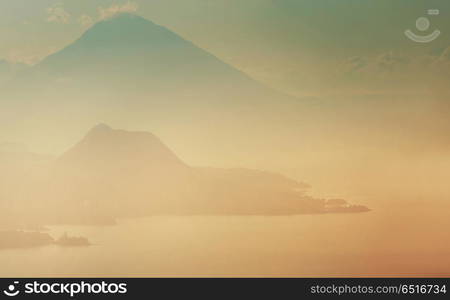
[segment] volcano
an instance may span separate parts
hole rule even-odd
[[[283,124],[299,120],[299,101],[263,85],[199,47],[166,28],[134,14],[124,13],[95,24],[74,42],[17,75],[5,91],[7,101],[5,110],[9,114],[36,121],[32,129],[23,129],[27,135],[32,130],[34,136],[47,133],[37,131],[41,127],[65,127],[64,136],[55,137],[69,145],[68,135],[85,128],[99,121],[123,120],[117,126],[128,127],[128,120],[158,128],[164,131],[183,124],[187,138],[197,142],[218,139],[223,143],[249,142],[248,136],[252,136],[257,146],[261,145],[270,131],[277,133],[290,126]],[[3,126],[22,126],[8,123]],[[37,114],[41,115],[39,119],[33,118]],[[63,120],[55,120],[56,115]],[[239,136],[233,132],[241,132]],[[257,137],[263,140],[256,141]]]
[[[220,90],[236,91],[248,93],[266,93],[270,90],[253,80],[235,68],[223,62],[218,58],[188,41],[166,28],[134,14],[124,13],[102,21],[94,25],[89,29],[76,41],[59,51],[49,56],[33,68],[31,77],[37,77],[48,82],[69,82],[76,83],[84,87],[103,87],[108,86],[113,89],[119,82],[121,89],[156,91],[174,89],[192,92],[193,91],[214,89],[214,94],[220,93]]]
[[[325,200],[312,198],[306,195],[307,185],[276,173],[246,169],[232,169],[210,168],[190,166],[182,161],[163,143],[153,134],[145,132],[133,132],[113,129],[106,125],[101,124],[92,129],[81,141],[55,161],[53,185],[58,192],[53,198],[65,207],[72,207],[71,211],[83,212],[88,211],[116,217],[127,217],[153,215],[285,215],[330,212]],[[360,211],[348,206],[343,199],[338,208],[343,212]]]

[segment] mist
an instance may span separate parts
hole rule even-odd
[[[238,42],[246,34],[261,42],[250,45],[246,42],[225,44],[236,30],[226,30],[218,21],[202,20],[218,29],[217,36],[198,29],[198,24],[181,25],[170,16],[150,19],[147,5],[103,8],[104,17],[92,17],[90,26],[71,31],[69,42],[52,33],[60,46],[27,65],[6,59],[0,66],[0,252],[1,276],[178,276],[448,276],[450,245],[445,242],[448,231],[450,152],[450,108],[448,39],[443,38],[421,48],[406,41],[392,42],[394,33],[382,26],[367,48],[359,45],[368,38],[352,31],[346,38],[349,49],[341,49],[331,35],[349,28],[336,19],[334,29],[317,20],[308,27],[285,10],[299,8],[289,0],[282,5],[264,3],[261,9],[272,18],[286,15],[288,21],[278,24],[267,23],[257,14],[249,13],[252,3],[244,5],[235,19],[243,30],[234,38]],[[29,262],[31,268],[16,267],[8,257]],[[124,263],[110,264],[125,252]],[[53,256],[53,262],[48,269],[41,263]],[[399,19],[406,20],[413,13],[409,11]],[[373,15],[368,29],[375,30]],[[367,7],[355,5],[367,15]],[[323,27],[323,35],[311,35]],[[272,24],[272,32],[261,29]],[[218,3],[207,9],[216,12]],[[449,26],[441,20],[435,26]],[[157,3],[163,12],[166,5]]]

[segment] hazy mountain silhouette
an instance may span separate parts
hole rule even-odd
[[[150,133],[144,132],[129,132],[121,130],[114,130],[104,124],[99,124],[89,131],[87,135],[77,144],[62,156],[58,161],[58,165],[73,168],[87,167],[89,172],[114,170],[123,169],[142,169],[150,165],[153,169],[161,165],[166,169],[182,169],[187,167],[178,157],[155,136]]]
[[[102,218],[106,221],[108,217],[171,214],[181,215],[188,214],[223,215],[250,214],[278,215],[329,212],[324,200],[311,198],[305,194],[307,185],[274,173],[243,169],[196,168],[187,165],[156,137],[149,133],[114,130],[105,125],[99,125],[94,128],[76,145],[55,161],[52,173],[52,190],[55,194],[50,197],[64,207],[71,207],[70,211]],[[339,208],[346,211],[341,204]]]
[[[198,89],[206,90],[213,87],[216,93],[220,92],[218,88],[225,89],[231,92],[238,89],[240,93],[247,92],[262,92],[266,93],[270,91],[244,74],[164,27],[158,25],[137,15],[124,13],[99,22],[86,31],[80,38],[63,49],[47,57],[29,72],[23,74],[25,78],[31,79],[34,84],[52,83],[56,82],[65,86],[77,86],[81,85],[98,88],[142,90],[163,91],[167,92],[174,89],[192,92]]]
[[[150,133],[115,130],[104,124],[100,124],[89,131],[84,138],[56,160],[46,160],[37,167],[17,168],[18,172],[16,177],[9,176],[8,186],[2,186],[1,193],[13,203],[2,203],[5,211],[11,215],[18,214],[22,223],[44,224],[55,223],[112,223],[116,217],[130,217],[156,215],[286,215],[312,213],[347,212],[367,212],[367,208],[360,206],[350,206],[343,200],[337,203],[311,197],[306,194],[307,185],[275,173],[244,169],[197,168],[187,165],[156,137]]]
[[[57,116],[70,114],[70,118],[64,118],[63,122],[54,121],[53,126],[65,126],[67,130],[80,129],[81,125],[103,119],[133,120],[145,124],[150,120],[159,128],[173,128],[174,123],[184,123],[187,131],[194,136],[191,140],[207,136],[225,141],[225,137],[231,137],[228,143],[237,141],[236,135],[231,134],[238,128],[258,144],[264,142],[255,140],[271,130],[279,132],[280,121],[299,120],[298,100],[266,87],[243,73],[169,30],[139,16],[125,13],[99,22],[86,31],[80,38],[61,50],[49,56],[36,65],[16,75],[4,92],[8,113],[34,120],[38,124],[50,124]],[[42,114],[39,120],[33,117],[38,112]],[[33,132],[46,126],[34,126]]]
[[[51,55],[39,64],[37,68],[51,72],[59,76],[73,76],[79,73],[88,74],[93,71],[108,75],[112,72],[119,77],[134,75],[145,75],[147,84],[152,79],[167,75],[173,80],[177,78],[200,80],[206,80],[211,77],[219,76],[234,77],[245,81],[246,77],[242,73],[222,62],[217,58],[177,35],[166,28],[155,24],[141,17],[131,14],[121,14],[111,18],[97,23],[73,43],[55,54]]]

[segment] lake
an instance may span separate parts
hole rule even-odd
[[[367,213],[355,214],[305,215],[276,217],[270,216],[240,216],[220,217],[216,216],[158,217],[119,220],[116,226],[51,226],[49,232],[55,239],[65,232],[71,235],[80,235],[88,238],[94,245],[87,247],[62,247],[54,245],[37,248],[0,251],[0,277],[71,276],[103,277],[195,276],[421,276],[450,276],[450,247],[447,233],[450,223],[447,210],[433,209],[421,209],[419,215],[416,209],[398,209],[375,210]]]

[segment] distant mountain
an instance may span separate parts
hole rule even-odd
[[[263,142],[255,140],[271,131],[280,132],[280,119],[284,123],[299,119],[299,101],[265,86],[171,31],[139,16],[125,13],[99,22],[86,31],[78,40],[46,58],[38,64],[16,75],[1,92],[5,98],[5,110],[0,112],[0,125],[20,127],[26,136],[31,132],[36,136],[47,133],[39,129],[51,127],[65,128],[63,136],[55,136],[55,140],[65,140],[69,134],[100,120],[122,120],[119,126],[127,126],[128,120],[170,131],[177,124],[184,124],[186,139],[200,141],[218,139],[225,143],[235,143],[238,139],[234,133],[238,127],[242,135],[253,136],[256,145]],[[28,128],[14,122],[20,118],[33,120],[35,126]],[[71,115],[57,122],[55,116]],[[7,119],[10,115],[20,116],[14,119]],[[40,115],[39,119],[35,118],[36,114]],[[290,127],[283,124],[284,129]]]
[[[248,92],[256,92],[261,89],[267,92],[266,88],[236,69],[228,65],[209,53],[164,27],[157,25],[152,22],[134,14],[124,13],[102,21],[90,28],[77,40],[63,49],[49,56],[37,65],[25,76],[32,78],[34,82],[40,85],[44,82],[50,83],[54,82],[100,88],[105,87],[115,90],[131,89],[136,90],[166,91],[176,89],[180,91],[190,91],[200,89],[207,92],[211,87],[225,89],[230,92],[244,89]]]
[[[55,54],[51,55],[39,64],[37,68],[62,76],[74,75],[80,72],[86,74],[92,71],[99,71],[105,75],[112,71],[117,76],[122,76],[131,72],[137,75],[145,75],[152,79],[165,75],[181,77],[188,79],[196,74],[205,76],[201,79],[207,80],[206,74],[213,76],[232,76],[244,78],[245,76],[233,68],[225,64],[215,57],[167,29],[143,18],[132,14],[121,14],[112,18],[99,22],[82,35],[78,40]]]
[[[80,142],[48,166],[47,175],[36,184],[30,200],[39,204],[44,213],[43,217],[49,222],[64,223],[110,223],[117,217],[130,217],[156,215],[285,215],[312,213],[343,212],[348,211],[346,202],[331,209],[323,199],[316,199],[306,195],[307,185],[274,173],[243,169],[200,168],[188,166],[182,161],[154,135],[144,132],[131,132],[112,129],[106,125],[101,124],[92,129]]]
[[[115,130],[104,124],[100,124],[89,131],[83,139],[60,157],[53,160],[43,160],[40,164],[27,162],[23,167],[23,160],[17,160],[18,166],[10,159],[9,170],[16,170],[16,175],[4,174],[7,185],[0,184],[0,194],[11,201],[1,200],[2,212],[20,224],[79,223],[103,224],[112,223],[116,217],[131,217],[155,215],[284,215],[339,212],[357,212],[368,211],[364,206],[348,206],[345,200],[334,201],[310,197],[306,193],[308,186],[304,184],[275,173],[244,169],[228,169],[191,167],[183,162],[153,134],[145,132],[132,132],[121,130]],[[19,157],[27,157],[23,154]]]
[[[87,170],[83,170],[91,174],[97,170],[117,171],[124,168],[143,169],[150,165],[153,171],[158,167],[166,169],[182,169],[187,167],[180,159],[155,136],[150,133],[144,132],[129,132],[121,130],[115,130],[104,124],[99,124],[88,132],[88,134],[76,145],[58,159],[57,164],[60,166],[77,168],[82,167],[90,168]]]

